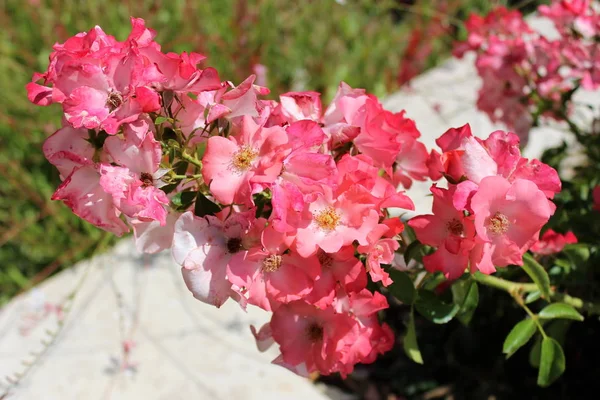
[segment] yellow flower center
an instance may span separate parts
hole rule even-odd
[[[270,256],[264,259],[262,263],[262,270],[265,272],[273,272],[277,271],[280,267],[282,262],[282,257],[279,255],[270,255]]]
[[[235,168],[239,171],[245,171],[250,168],[251,164],[257,156],[259,154],[255,150],[248,146],[244,146],[234,154],[232,163]]]
[[[330,207],[321,211],[315,218],[317,225],[322,229],[327,231],[331,231],[335,229],[338,225],[341,217],[334,208]]]
[[[510,225],[510,223],[506,215],[505,215],[497,211],[494,216],[488,219],[487,228],[494,234],[498,235],[503,234],[507,232]]]

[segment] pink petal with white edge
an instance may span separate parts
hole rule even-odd
[[[92,161],[95,151],[92,145],[87,140],[89,136],[87,129],[76,129],[69,126],[65,126],[57,131],[44,142],[43,149],[44,154],[50,163],[57,167],[63,179],[72,173],[73,169],[83,165],[92,163]]]
[[[197,217],[190,211],[182,214],[176,222],[174,229],[174,234],[172,252],[173,257],[178,264],[183,265],[190,252],[199,247],[203,246],[207,247],[218,246],[225,248],[226,243],[222,233],[221,227],[209,224],[206,218]]]
[[[76,215],[98,227],[111,232],[119,236],[129,231],[128,227],[119,217],[119,213],[114,204],[111,195],[105,192],[100,185],[100,175],[93,165],[85,165],[74,170],[72,174],[61,184],[53,195],[51,200],[62,200]]]
[[[154,254],[170,248],[172,244],[174,232],[174,226],[180,214],[173,212],[167,215],[165,226],[161,226],[159,221],[144,221],[137,219],[133,219],[129,220],[129,223],[132,227],[134,231],[135,243],[137,250],[143,253]]]
[[[472,181],[477,184],[484,178],[489,176],[493,176],[497,174],[498,170],[497,164],[484,147],[474,138],[474,137],[471,137],[463,139],[462,146],[464,150],[461,156],[462,167],[467,177]]]
[[[131,171],[139,176],[143,173],[148,173],[152,175],[158,168],[162,154],[160,143],[155,140],[152,134],[147,134],[141,143],[138,143],[139,137],[135,131],[131,131],[132,135],[127,135],[125,139],[121,139],[116,136],[108,137],[105,142],[104,148],[116,163],[127,168]]]
[[[66,120],[76,128],[84,127],[89,129],[100,127],[102,123],[109,115],[109,110],[106,104],[108,97],[107,93],[90,87],[83,86],[74,90],[69,97],[63,104]]]

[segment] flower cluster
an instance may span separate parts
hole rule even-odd
[[[422,243],[438,249],[423,259],[425,268],[455,279],[467,269],[493,273],[496,267],[522,263],[522,255],[534,244],[555,207],[550,200],[561,188],[556,171],[539,161],[521,158],[517,135],[498,131],[485,140],[475,139],[468,126],[449,130],[436,141],[442,151],[427,152],[414,121],[404,114],[386,111],[376,97],[342,82],[332,102],[324,108],[317,92],[289,92],[272,101],[264,98],[270,90],[257,85],[253,75],[238,85],[220,79],[215,69],[197,67],[204,57],[195,53],[163,53],[154,39],[156,34],[140,19],[132,19],[132,32],[122,43],[96,27],[55,46],[46,73],[36,74],[27,89],[30,100],[39,105],[62,104],[64,126],[46,140],[42,151],[63,179],[52,199],[62,200],[79,217],[119,236],[133,229],[138,250],[149,253],[170,249],[190,292],[199,300],[218,307],[231,299],[245,309],[249,304],[273,313],[270,322],[259,329],[251,327],[260,350],[277,343],[282,354],[273,361],[300,374],[350,374],[357,363],[369,363],[393,346],[394,334],[387,325],[379,321],[378,312],[389,307],[385,295],[367,289],[368,281],[385,288],[393,283],[388,268],[394,268],[404,226],[399,217],[392,217],[389,208],[414,210],[414,203],[404,192],[416,180],[447,178],[450,188],[432,186],[434,215],[414,217],[409,223]]]
[[[561,188],[561,182],[555,170],[535,159],[531,160],[521,157],[517,134],[495,131],[485,140],[474,137],[468,124],[460,128],[447,130],[436,142],[442,152],[432,151],[428,163],[432,180],[436,180],[444,176],[449,182],[448,188],[441,188],[434,184],[431,189],[433,196],[433,214],[414,217],[409,223],[422,243],[436,248],[435,252],[422,258],[425,268],[431,272],[440,271],[449,279],[457,279],[468,269],[490,274],[498,267],[510,265],[522,265],[523,254],[538,240],[541,228],[555,211],[555,206],[550,200]]]
[[[491,12],[485,17],[472,14],[466,23],[468,38],[455,47],[454,54],[461,58],[468,50],[477,53],[476,68],[483,82],[476,105],[495,122],[500,121],[517,133],[522,140],[526,139],[530,128],[537,123],[537,119],[541,116],[564,120],[569,114],[568,100],[579,87],[589,90],[600,88],[600,53],[598,49],[600,38],[600,15],[589,0],[554,0],[550,6],[542,5],[538,10],[541,15],[550,19],[558,32],[557,39],[550,39],[539,34],[530,27],[519,12],[500,7]]]
[[[271,322],[255,333],[260,349],[273,341],[279,344],[282,355],[275,361],[299,373],[350,373],[356,363],[368,363],[393,346],[394,336],[390,328],[378,320],[378,311],[389,307],[384,295],[366,290],[368,278],[385,286],[393,283],[383,266],[391,264],[404,226],[399,218],[390,218],[387,208],[415,209],[413,203],[398,186],[410,187],[413,180],[426,180],[428,154],[414,122],[403,114],[385,111],[376,97],[342,83],[330,106],[324,108],[317,92],[292,92],[281,95],[279,101],[261,99],[269,90],[254,84],[254,75],[238,85],[221,81],[214,68],[197,68],[204,56],[194,53],[163,53],[154,39],[155,33],[140,19],[132,19],[132,32],[122,43],[97,27],[54,46],[47,72],[35,75],[27,87],[29,99],[39,105],[61,104],[64,112],[63,127],[46,140],[43,150],[48,160],[58,168],[63,181],[54,194],[83,219],[119,236],[133,229],[138,249],[151,254],[168,248],[181,268],[185,283],[196,298],[218,307],[231,298],[245,308],[248,303],[273,313]]]

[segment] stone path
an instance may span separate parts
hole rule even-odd
[[[319,400],[327,398],[322,389],[282,368],[269,364],[277,352],[258,353],[248,327],[250,323],[259,326],[269,318],[266,313],[250,306],[246,314],[235,303],[229,302],[219,310],[196,301],[184,286],[179,270],[168,253],[155,256],[140,256],[130,239],[122,241],[108,253],[85,262],[50,279],[33,291],[15,299],[0,311],[0,396],[4,388],[10,388],[8,399],[38,400],[103,399],[151,400],[156,399],[310,399]],[[435,139],[447,129],[469,122],[475,135],[486,136],[495,129],[485,115],[478,112],[474,106],[479,83],[470,58],[460,61],[452,60],[416,79],[411,90],[391,95],[385,102],[386,108],[396,111],[404,108],[422,132],[424,143],[431,149]],[[74,302],[55,341],[39,359],[16,387],[11,388],[10,381],[20,372],[28,368],[28,364],[43,347],[42,342],[50,337],[45,330],[56,331],[60,311],[55,308],[79,285]],[[534,129],[525,155],[531,157],[567,138],[560,127]],[[418,214],[430,212],[429,184],[416,183],[408,193],[416,202]],[[599,103],[600,99],[584,94],[584,100]],[[123,345],[131,349],[124,353]]]
[[[49,305],[59,303],[83,280],[64,325],[55,342],[35,365],[21,384],[13,390],[10,399],[129,399],[326,399],[317,388],[284,369],[269,363],[276,355],[275,350],[262,355],[256,348],[248,324],[260,325],[269,319],[267,313],[251,307],[246,314],[232,301],[219,310],[196,301],[185,288],[178,268],[172,261],[169,253],[153,256],[138,255],[131,240],[123,240],[107,254],[97,257],[51,279],[32,292],[16,299],[1,311],[0,318],[0,377],[25,369],[22,360],[32,360],[30,352],[42,349],[40,339],[47,338],[46,329],[56,330],[57,313]],[[127,341],[134,342],[128,358],[124,359],[122,344]]]

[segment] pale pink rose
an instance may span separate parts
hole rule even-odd
[[[206,183],[210,185],[211,192],[218,201],[227,205],[234,203],[252,205],[253,185],[267,185],[273,182],[281,172],[282,166],[282,161],[286,154],[287,136],[284,129],[280,127],[266,128],[256,124],[249,116],[245,116],[242,123],[241,130],[228,138],[214,136],[209,139],[203,161],[203,176]]]
[[[352,347],[357,329],[354,319],[345,313],[337,313],[331,308],[322,310],[302,301],[295,301],[288,304],[284,304],[274,311],[270,324],[273,338],[279,345],[281,353],[281,359],[284,363],[294,367],[302,365],[309,372],[318,371],[323,374],[329,374],[341,370],[341,358]]]
[[[364,245],[368,244],[367,235],[378,223],[378,216],[377,211],[373,209],[370,197],[366,190],[354,184],[344,192],[334,194],[329,187],[323,187],[323,194],[317,194],[314,200],[306,205],[307,211],[303,225],[297,229],[295,246],[300,256],[307,257],[316,253],[319,247],[327,253],[335,253],[343,246],[349,245],[355,240]]]
[[[227,280],[227,264],[233,255],[242,250],[244,235],[250,227],[250,222],[246,214],[235,214],[224,222],[215,217],[209,216],[201,218],[195,216],[189,211],[180,216],[175,224],[172,251],[173,258],[182,268],[182,273],[187,286],[196,299],[219,307],[231,297],[245,307],[245,301],[232,287],[232,283]]]
[[[491,243],[490,247],[492,262],[495,266],[505,266],[511,264],[522,265],[522,255],[538,238],[540,229],[548,220],[554,211],[545,195],[532,181],[517,179],[512,183],[501,176],[483,178],[477,191],[471,199],[471,206],[475,215],[475,225],[478,237],[484,242]]]
[[[269,311],[277,308],[279,304],[286,303],[303,298],[312,291],[314,282],[320,271],[319,260],[314,256],[305,259],[295,253],[285,254],[256,248],[237,253],[233,255],[227,266],[227,276],[230,282],[240,288],[244,288],[243,293],[248,298],[248,302]]]

